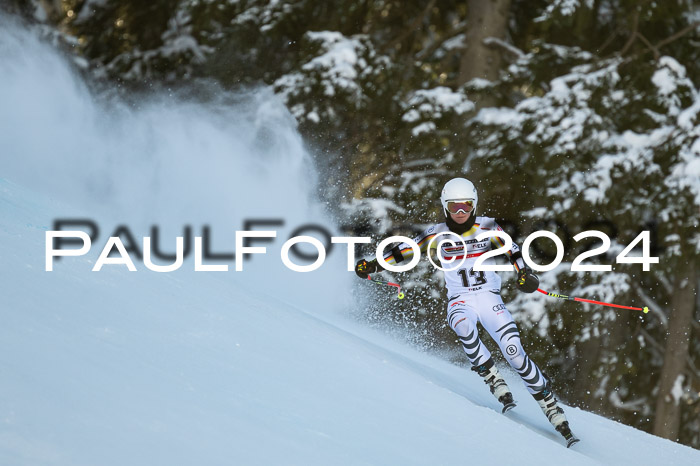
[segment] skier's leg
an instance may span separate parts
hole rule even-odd
[[[548,383],[544,389],[540,392],[533,394],[533,396],[540,406],[543,412],[553,426],[558,430],[562,427],[568,430],[568,422],[563,410],[559,405],[551,389],[551,385]]]
[[[518,329],[511,315],[505,306],[499,294],[488,292],[478,294],[479,318],[483,326],[497,343],[506,359],[520,376],[528,390],[538,403],[548,419],[557,430],[564,426],[568,429],[568,424],[563,410],[558,404],[551,389],[551,385],[539,368],[529,357],[523,349]]]
[[[470,299],[465,297],[456,297],[448,302],[448,322],[450,326],[457,335],[467,356],[472,364],[472,369],[482,377],[492,393],[505,406],[504,410],[513,406],[513,399],[510,390],[498,371],[494,364],[489,351],[481,341],[478,335],[477,324],[478,320],[476,311],[469,303]]]
[[[520,376],[529,392],[533,394],[541,392],[546,387],[546,380],[538,366],[530,359],[523,348],[517,326],[502,300],[500,295],[492,292],[478,293],[479,319],[486,330],[497,343],[507,361]]]
[[[468,304],[468,297],[460,296],[452,299],[448,302],[447,317],[448,324],[457,335],[464,350],[471,363],[474,367],[484,364],[491,359],[491,353],[481,341],[478,334],[477,324],[478,320],[477,312],[472,306]]]

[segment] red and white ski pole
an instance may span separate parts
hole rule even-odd
[[[642,308],[636,307],[626,306],[610,303],[603,302],[592,300],[553,293],[548,292],[538,288],[537,291],[546,295],[552,297],[574,301],[582,302],[600,305],[618,308],[643,311],[645,314],[649,312],[649,310],[646,306]]]
[[[404,298],[404,294],[401,290],[401,286],[398,284],[386,281],[375,279],[372,278],[368,275],[367,279],[370,281],[374,283],[391,286],[398,288],[397,293],[398,299],[402,299]]]

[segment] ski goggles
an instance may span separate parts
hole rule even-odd
[[[447,208],[448,212],[452,214],[456,214],[462,211],[466,213],[472,212],[474,203],[473,201],[466,200],[464,201],[451,201],[447,202]]]

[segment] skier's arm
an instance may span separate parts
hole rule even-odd
[[[401,243],[383,254],[383,258],[389,265],[397,265],[413,258],[414,254],[413,249],[406,243]],[[384,270],[382,266],[376,258],[371,260],[362,259],[357,262],[355,269],[356,274],[361,278],[366,279],[369,274]],[[419,246],[421,252],[425,252],[431,239],[435,236],[435,226],[429,228],[415,238],[414,240]]]
[[[531,293],[537,290],[539,286],[539,280],[532,270],[524,262],[520,248],[515,242],[512,242],[510,251],[506,252],[509,260],[516,270],[518,274],[518,287],[522,292]],[[491,237],[491,243],[500,248],[506,244],[498,237]],[[503,230],[494,220],[494,226],[497,231],[503,231]]]
[[[524,262],[522,258],[522,254],[519,246],[514,242],[512,242],[511,249],[505,253],[518,274],[523,269],[527,267]],[[501,238],[497,237],[491,237],[491,242],[495,247],[499,248],[505,245]],[[503,232],[504,231],[494,220],[494,228],[496,231]]]
[[[405,261],[410,261],[414,255],[414,251],[412,247],[404,242],[384,253],[383,257],[386,262],[391,265],[399,265]],[[436,235],[435,226],[432,226],[414,238],[414,242],[417,243],[422,253],[426,251],[431,240]],[[435,247],[435,243],[433,243],[433,247]]]

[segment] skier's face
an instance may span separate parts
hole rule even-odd
[[[453,221],[454,221],[458,224],[462,224],[466,222],[469,219],[471,212],[467,213],[461,211],[455,214],[450,212],[450,215]]]

